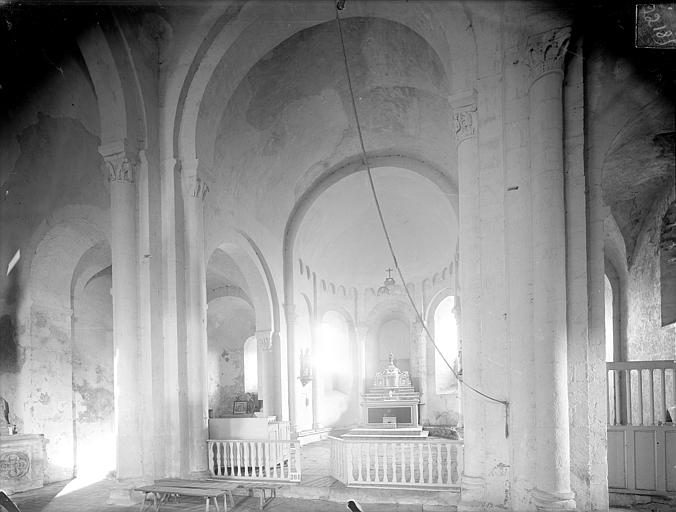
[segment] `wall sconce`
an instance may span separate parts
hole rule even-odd
[[[303,387],[313,380],[313,371],[310,353],[308,348],[300,351],[300,374],[298,378],[300,381]]]

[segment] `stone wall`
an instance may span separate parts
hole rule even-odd
[[[629,272],[627,287],[628,316],[627,327],[627,360],[672,360],[676,358],[676,328],[673,326],[661,327],[661,310],[659,245],[662,219],[673,197],[673,193],[668,188],[656,202],[644,222],[637,240]]]

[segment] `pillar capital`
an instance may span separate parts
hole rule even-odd
[[[99,152],[104,160],[105,170],[108,178],[111,182],[126,183],[133,184],[135,181],[136,170],[139,162],[139,155],[137,150],[131,147],[125,139],[124,141],[114,142],[99,146]]]
[[[198,159],[190,158],[185,158],[180,160],[180,166],[182,179],[185,189],[189,196],[204,202],[209,191],[209,184],[212,180],[210,178],[210,174],[200,167]]]
[[[465,140],[476,136],[477,130],[477,110],[476,91],[470,90],[457,93],[449,97],[449,102],[453,110],[454,123],[455,127],[456,142],[458,145]]]
[[[528,61],[531,71],[531,83],[533,83],[546,74],[554,72],[563,73],[564,62],[571,35],[571,27],[562,27],[528,37],[527,44]]]
[[[255,333],[256,340],[259,348],[264,351],[272,351],[272,330],[257,330]]]

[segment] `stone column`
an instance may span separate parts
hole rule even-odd
[[[427,336],[422,324],[417,320],[413,323],[412,332],[414,342],[411,347],[413,351],[411,355],[411,376],[418,378],[418,390],[420,394],[420,405],[419,416],[420,424],[424,424],[428,420],[427,403],[429,397],[427,393],[428,387],[427,354],[428,347]],[[434,372],[429,373],[433,376]]]
[[[263,411],[267,416],[275,415],[274,398],[274,379],[275,371],[274,369],[272,331],[268,330],[258,330],[255,334],[257,341],[257,364],[258,374],[257,378],[259,399],[263,401]]]
[[[114,397],[116,438],[117,478],[120,482],[137,480],[143,477],[142,437],[140,416],[143,412],[139,392],[138,300],[137,280],[138,276],[137,225],[137,194],[135,176],[138,159],[137,152],[127,147],[126,140],[101,146],[99,150],[104,159],[110,182],[111,214],[112,293],[113,307],[114,378],[116,392]],[[129,496],[123,492],[111,499],[123,503]]]
[[[282,420],[283,416],[283,372],[282,351],[280,333],[274,330],[271,337],[272,343],[272,354],[271,352],[273,372],[271,378],[273,385],[272,384],[271,408],[266,409],[276,416],[278,420]]]
[[[461,335],[463,342],[463,366],[465,382],[477,388],[481,389],[481,306],[480,241],[479,170],[477,128],[476,93],[472,91],[453,96],[450,100],[453,108],[456,134],[459,181],[459,208],[460,296],[463,312]],[[483,446],[484,406],[476,394],[469,391],[462,394],[462,403],[464,430],[464,466],[462,476],[461,509],[481,508],[486,496],[486,485],[483,476],[483,464],[485,457]]]
[[[295,337],[296,311],[295,304],[284,304],[284,308],[287,327],[287,369],[288,391],[288,409],[290,428],[292,433],[296,433],[297,422],[296,403],[296,383],[298,375],[296,362]]]
[[[456,296],[456,300],[452,312],[456,326],[457,340],[457,352],[458,354],[454,370],[462,380],[462,335],[461,306],[459,301]],[[460,383],[458,381],[457,390],[457,403],[458,419],[457,428],[463,428],[463,418],[462,399],[464,392]]]
[[[312,428],[315,432],[320,428],[319,418],[319,408],[320,380],[316,369],[316,365],[313,365],[312,382],[312,401],[311,405],[312,415]],[[312,319],[311,338],[311,347],[310,351],[315,362],[319,348],[319,337],[321,333],[321,325],[316,319]]]
[[[186,305],[186,325],[187,335],[186,344],[187,358],[189,446],[189,466],[191,475],[199,475],[207,472],[206,442],[208,435],[208,395],[206,367],[207,351],[206,310],[206,270],[204,240],[204,225],[203,204],[209,189],[204,177],[198,174],[198,161],[193,159],[181,161],[185,229],[185,283]]]
[[[532,82],[529,92],[530,115],[529,119],[530,139],[531,189],[532,205],[534,332],[536,427],[536,486],[532,494],[537,508],[541,510],[575,509],[574,495],[570,488],[569,420],[567,374],[566,258],[563,147],[563,112],[562,89],[564,59],[570,36],[570,28],[562,28],[531,37],[527,43]]]

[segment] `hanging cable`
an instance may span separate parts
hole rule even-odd
[[[396,256],[382,212],[380,203],[374,183],[372,171],[369,165],[359,118],[356,103],[347,56],[339,11],[343,10],[345,1],[339,0],[336,5],[336,18],[350,96],[362,155],[362,162],[366,169],[370,187],[380,222],[393,262],[409,301],[415,313],[418,322],[422,325],[427,337],[444,363],[451,371],[460,384],[480,396],[490,401],[504,405],[506,409],[505,414],[505,436],[509,438],[509,401],[499,399],[481,391],[475,387],[465,382],[448,361],[437,345],[414,301],[408,288]]]

